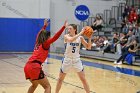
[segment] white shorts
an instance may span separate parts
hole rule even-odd
[[[64,58],[64,61],[63,59],[61,69],[62,73],[67,73],[72,70],[76,71],[77,72],[83,71],[84,67],[83,68],[82,61],[81,62],[80,58]]]

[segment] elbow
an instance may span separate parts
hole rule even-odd
[[[91,50],[91,48],[86,48],[89,50]]]
[[[87,46],[86,49],[91,50],[91,46]]]

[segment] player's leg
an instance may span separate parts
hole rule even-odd
[[[38,81],[37,79],[38,83],[39,84],[45,89],[44,93],[51,93],[51,87],[49,82],[47,78],[46,76],[45,78],[45,75],[42,69],[40,69],[40,72],[38,76]]]
[[[64,58],[64,61],[63,59],[60,71],[59,76],[56,87],[55,92],[55,93],[59,93],[60,90],[63,82],[65,78],[67,72],[70,70],[71,66],[71,59],[69,58]],[[69,66],[68,64],[69,62]]]
[[[34,93],[34,92],[38,85],[38,82],[35,80],[34,79],[36,78],[36,74],[33,73],[37,73],[36,70],[37,69],[32,69],[32,68],[31,64],[29,64],[27,63],[24,68],[25,75],[26,79],[30,79],[28,80],[33,84],[29,87],[28,92],[29,93]]]
[[[59,76],[56,87],[55,93],[59,93],[59,91],[62,85],[62,83],[66,75],[66,73],[61,72],[60,71]]]
[[[38,83],[45,89],[44,93],[51,93],[51,87],[49,82],[47,78],[48,77],[44,77],[43,79],[38,80]]]
[[[84,88],[86,92],[86,93],[90,93],[89,85],[88,84],[86,80],[84,71],[80,71],[82,72],[77,72],[77,73],[79,77],[82,82]]]
[[[32,81],[32,80],[29,81],[33,84],[29,87],[28,92],[29,93],[34,93],[35,89],[37,88],[38,84],[37,80]]]
[[[79,77],[82,82],[84,88],[86,92],[86,93],[90,93],[89,85],[88,84],[85,77],[84,68],[82,64],[82,61],[79,59],[81,58],[75,60],[75,64],[73,64],[73,66],[76,70]]]

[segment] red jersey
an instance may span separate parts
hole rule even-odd
[[[137,16],[136,12],[132,12],[134,13],[130,13],[129,18],[129,22],[131,22],[132,24],[132,22],[137,20],[138,18],[138,14]]]
[[[42,44],[37,47],[35,47],[35,48],[31,57],[30,57],[28,62],[31,62],[36,60],[42,62],[43,63],[47,57],[48,55],[50,44],[51,44],[57,40],[60,36],[64,30],[65,28],[65,26],[63,26],[53,37],[48,39]],[[46,29],[46,25],[45,27],[44,25],[42,29]],[[40,32],[39,32],[37,36],[38,39],[38,36]]]

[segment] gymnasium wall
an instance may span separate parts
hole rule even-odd
[[[50,0],[0,0],[0,52],[30,52],[33,50],[36,36],[38,32],[41,28],[43,26],[43,22],[44,18],[49,18],[50,20]],[[49,30],[50,30],[50,26],[46,29]]]
[[[65,20],[68,20],[69,24],[70,23],[80,24],[80,21],[75,18],[74,14],[75,8],[79,5],[83,4],[87,6],[90,10],[91,14],[90,16],[95,16],[97,12],[98,13],[103,13],[104,9],[109,9],[114,5],[118,5],[119,2],[125,0],[107,0],[109,1],[101,0],[0,0],[0,52],[29,52],[33,50],[35,39],[37,33],[42,26],[43,24],[43,19],[46,18],[50,18],[51,20],[50,26],[47,28],[51,31],[51,35],[54,35],[55,32],[59,30],[64,23]],[[53,43],[52,48],[51,46],[51,51],[55,51],[57,47],[61,47],[64,48],[63,43],[63,36],[65,32],[61,36],[57,41],[58,42]]]
[[[88,7],[90,10],[91,15],[89,16],[95,16],[97,12],[98,13],[104,13],[102,12],[106,9],[111,9],[111,6],[115,6],[119,4],[119,2],[123,2],[125,0],[107,0],[109,1],[105,0],[51,0],[50,12],[51,22],[51,30],[55,32],[56,31],[62,26],[65,20],[68,20],[69,23],[80,24],[80,21],[76,19],[75,14],[74,16],[74,12],[77,6],[80,5],[84,5],[88,6]],[[64,48],[63,39],[63,35],[61,35],[61,38],[56,42],[54,44],[52,48],[52,51],[56,49],[56,47],[60,47]]]

